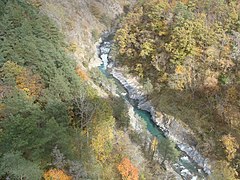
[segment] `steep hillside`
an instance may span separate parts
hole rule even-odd
[[[135,1],[117,0],[74,0],[70,1],[58,0],[27,0],[39,8],[41,13],[45,14],[49,17],[54,20],[58,27],[61,31],[65,35],[66,39],[69,43],[71,51],[73,52],[75,56],[77,61],[83,63],[87,67],[88,62],[97,63],[95,54],[96,52],[96,43],[100,37],[103,31],[109,30],[116,24],[116,20],[123,12],[123,10],[128,8]],[[90,63],[90,68],[92,65]]]
[[[88,63],[92,57],[95,50],[94,43],[94,27],[101,32],[109,22],[105,25],[97,19],[90,9],[98,7],[82,1],[73,2],[45,1],[3,0],[0,4],[0,98],[0,179],[7,179],[51,179],[108,179],[112,178],[117,179],[122,178],[116,167],[123,159],[127,159],[128,164],[135,170],[137,177],[139,172],[129,159],[130,155],[123,150],[127,148],[127,144],[118,145],[115,134],[124,134],[120,129],[116,129],[113,102],[109,99],[101,98],[89,82],[89,77],[83,69],[81,64]],[[116,3],[119,11],[110,5],[111,1],[105,1],[100,7],[106,8],[111,15],[105,17],[110,19],[114,17],[112,11],[121,12],[121,6]],[[127,111],[124,106],[121,111]],[[139,164],[137,168],[144,167]]]
[[[240,22],[240,6],[239,1],[211,0],[206,1],[184,0],[179,1],[155,0],[149,1],[142,1],[125,17],[121,23],[121,27],[117,32],[115,37],[117,49],[115,53],[117,54],[117,64],[122,66],[137,77],[141,81],[148,96],[151,101],[158,110],[175,117],[184,122],[185,126],[193,130],[199,142],[197,148],[206,156],[216,160],[221,160],[221,163],[216,164],[218,171],[223,171],[219,166],[229,164],[240,173],[239,165],[240,123],[240,108],[239,104],[240,100],[239,52]],[[231,173],[224,175],[229,176],[224,178],[234,179],[235,172],[230,168]]]
[[[239,71],[240,6],[239,1],[211,0],[206,1],[188,0],[151,0],[147,1],[127,0],[0,0],[0,179],[77,179],[135,179],[188,179],[198,174],[205,175],[197,165],[190,161],[191,167],[180,166],[179,159],[189,158],[176,148],[176,144],[162,135],[159,129],[155,129],[162,138],[158,142],[156,133],[151,135],[146,125],[135,111],[135,103],[125,96],[114,80],[104,75],[108,73],[106,68],[103,73],[97,67],[101,63],[96,46],[102,34],[107,30],[113,31],[120,27],[115,36],[116,47],[110,48],[111,41],[106,46],[112,54],[116,59],[116,65],[126,73],[131,73],[141,84],[149,99],[158,113],[168,114],[180,121],[181,129],[187,129],[194,137],[193,144],[198,141],[197,148],[204,156],[214,160],[213,173],[210,178],[235,180],[240,169],[239,159],[240,127],[239,88],[240,75]],[[142,112],[152,126],[151,116]],[[147,102],[141,91],[142,101]],[[179,169],[173,171],[174,163]],[[193,175],[188,169],[193,168]],[[185,139],[189,133],[185,133]]]
[[[97,56],[96,43],[100,37],[101,33],[115,25],[112,21],[124,11],[128,10],[131,5],[130,1],[102,0],[91,1],[27,0],[1,0],[0,5],[0,150],[0,179],[27,179],[31,180],[44,179],[63,179],[67,180],[92,179],[117,179],[128,178],[135,179],[142,178],[155,179],[161,177],[175,177],[173,172],[166,172],[160,165],[148,160],[137,143],[133,143],[127,130],[129,125],[128,108],[124,101],[105,92],[92,81],[92,76],[103,81],[101,74],[97,68],[90,73],[89,68],[96,66]]]

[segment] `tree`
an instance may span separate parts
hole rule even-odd
[[[75,71],[76,71],[77,75],[79,75],[81,79],[85,80],[85,81],[89,80],[89,78],[86,72],[84,71],[78,66]]]
[[[73,178],[75,180],[84,179],[88,179],[88,177],[84,167],[82,163],[78,161],[70,161],[69,164],[69,173]]]
[[[130,121],[129,123],[130,120],[127,113],[128,113],[128,109],[127,104],[126,104],[124,99],[123,98],[119,98],[118,97],[114,98],[112,102],[113,112],[114,117],[116,120],[116,124],[118,128],[123,129],[127,129],[129,125]]]
[[[147,78],[143,85],[143,88],[147,95],[148,96],[151,94],[154,88],[152,84],[150,79],[148,78]]]
[[[42,111],[38,105],[34,103],[32,99],[29,99],[27,95],[23,92],[15,91],[8,95],[4,100],[5,107],[4,111],[6,118],[0,122],[0,125],[3,130],[1,133],[0,144],[1,150],[3,153],[8,152],[12,150],[21,152],[25,154],[26,158],[32,159],[47,158],[46,154],[49,155],[55,145],[61,148],[66,150],[68,146],[66,146],[67,140],[69,136],[66,130],[67,128],[60,125],[56,121],[53,117],[49,118],[47,117],[46,112]]]
[[[96,155],[96,158],[99,162],[104,163],[110,156],[111,151],[112,153],[113,144],[113,140],[114,136],[113,131],[115,119],[111,116],[110,117],[106,117],[100,121],[94,123],[93,130],[93,135],[92,139],[91,146],[94,151]]]
[[[48,93],[55,97],[64,101],[71,99],[70,87],[70,83],[67,81],[66,80],[63,74],[59,73],[55,74],[57,75],[51,77],[49,86]]]
[[[139,175],[137,174],[139,173],[137,168],[133,165],[132,165],[131,161],[127,158],[123,158],[121,162],[120,163],[117,168],[118,168],[119,173],[122,175],[122,179],[125,180],[138,180],[139,176],[138,178]]]
[[[0,177],[3,176],[4,176],[16,179],[23,179],[32,180],[30,179],[40,180],[42,176],[42,171],[36,163],[29,161],[24,158],[20,152],[8,152],[7,154],[6,152],[0,160]]]
[[[212,180],[237,180],[236,175],[237,177],[237,173],[235,169],[231,168],[229,163],[225,161],[219,161],[215,163],[213,167],[213,173],[211,174],[209,179]]]
[[[47,180],[72,180],[72,177],[67,175],[63,170],[57,169],[52,169],[48,170],[48,171],[44,173],[44,179]]]
[[[230,134],[222,136],[221,140],[224,146],[228,161],[232,161],[232,158],[233,160],[235,156],[238,148],[239,148],[239,144],[237,142],[235,137],[234,137]]]
[[[153,160],[155,152],[156,152],[158,145],[158,139],[155,137],[154,137],[151,142],[150,144],[149,142],[149,154],[151,155],[151,159]]]
[[[95,100],[90,98],[87,93],[86,90],[83,89],[79,94],[78,96],[73,99],[74,110],[73,108],[73,110],[76,117],[73,122],[73,125],[76,129],[76,127],[80,127],[83,130],[85,128],[92,122],[94,114],[96,113],[96,109],[98,104]]]
[[[171,162],[173,162],[177,160],[180,154],[180,151],[177,150],[175,146],[177,146],[173,142],[167,139],[163,139],[159,142],[158,147],[158,149],[163,158],[161,164],[164,165],[164,162],[167,160]]]
[[[80,161],[75,161],[67,160],[63,153],[61,153],[57,146],[55,146],[51,154],[53,159],[52,161],[52,165],[58,169],[63,169],[67,167],[68,169],[69,175],[75,180],[83,179],[87,179],[87,175],[85,169],[83,165]]]
[[[57,146],[55,146],[51,154],[53,158],[52,162],[52,166],[53,164],[56,168],[61,169],[62,169],[66,166],[67,162],[65,157],[60,151]]]
[[[37,74],[33,74],[32,71],[24,67],[20,66],[14,62],[10,61],[6,61],[2,66],[0,75],[3,79],[4,80],[4,84],[7,85],[15,86],[19,89],[26,92],[29,96],[33,97],[34,96],[38,97],[43,89],[44,88],[43,83],[41,77]]]
[[[45,114],[48,119],[52,118],[56,119],[57,123],[63,126],[67,127],[69,125],[70,121],[68,110],[67,104],[63,102],[59,99],[48,99],[48,101],[45,106]]]
[[[18,65],[14,62],[10,61],[6,61],[8,62],[5,62],[1,68],[1,75],[5,82],[9,83],[9,81],[15,81],[16,76],[22,73],[24,69],[23,67]]]
[[[56,151],[54,152],[58,159],[53,164],[57,167],[60,173],[66,166],[77,180],[85,175],[78,169],[83,168],[78,159],[84,160],[83,163],[90,175],[94,174],[101,174],[95,169],[100,163],[96,161],[94,155],[101,157],[101,153],[110,154],[112,146],[114,120],[112,117],[111,107],[106,108],[107,100],[101,100],[100,105],[95,103],[100,101],[93,89],[88,85],[83,82],[89,77],[76,66],[77,63],[66,52],[68,47],[64,40],[65,39],[54,23],[45,15],[39,14],[39,9],[32,6],[31,1],[17,0],[2,0],[0,3],[0,76],[0,95],[1,99],[0,106],[1,113],[0,130],[0,142],[1,156],[12,151],[18,151],[24,160],[34,163],[41,162],[42,167],[46,167],[50,162],[52,149],[57,146],[67,159],[63,159],[62,153]],[[94,149],[89,145],[93,142],[90,134],[94,134],[95,139],[100,140],[100,150]],[[93,129],[94,125],[92,124],[93,116],[97,122],[96,127],[99,125],[100,129]],[[5,170],[0,169],[0,179],[5,178]],[[23,174],[22,179],[39,179],[30,176]],[[66,160],[70,157],[75,158],[77,162],[71,163]],[[84,151],[91,155],[81,158],[77,153],[85,155]],[[97,110],[97,104],[102,113],[94,116]],[[75,142],[84,142],[81,148]],[[86,95],[82,98],[79,94],[79,90]],[[83,103],[78,107],[78,103],[83,99]],[[11,177],[11,179],[21,179],[20,177]],[[76,126],[72,126],[74,120]],[[102,141],[101,136],[106,137]],[[103,121],[104,125],[100,125]],[[110,123],[104,123],[110,121]]]
[[[33,74],[31,71],[24,68],[24,69],[21,73],[16,76],[16,83],[18,87],[19,88],[23,90],[30,96],[39,96],[41,92],[44,87],[40,76],[36,74]]]

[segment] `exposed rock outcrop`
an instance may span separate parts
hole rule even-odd
[[[98,51],[97,46],[100,42],[99,43],[99,39],[103,32],[112,28],[112,22],[119,16],[124,12],[124,7],[129,5],[131,6],[136,0],[131,0],[127,1],[123,0],[72,0],[68,1],[62,0],[26,0],[31,4],[38,7],[41,13],[47,16],[54,21],[56,25],[64,35],[65,38],[68,43],[67,49],[72,57],[77,63],[79,68],[87,74],[88,70],[94,67],[98,67],[102,62],[98,56]],[[99,96],[106,97],[108,96],[106,92],[99,87],[90,79],[88,79],[90,85],[95,89]]]
[[[151,104],[151,102],[147,100],[142,89],[142,87],[138,82],[136,78],[132,77],[129,75],[123,75],[121,70],[116,68],[112,68],[111,73],[114,77],[114,78],[118,79],[128,92],[131,99],[134,99],[138,101],[138,107],[143,110],[147,111],[151,113],[152,119],[157,126],[164,132],[165,136],[166,136],[173,140],[183,152],[184,152],[203,169],[205,173],[210,174],[211,172],[211,168],[207,159],[201,156],[201,155],[196,149],[196,143],[197,145],[196,139],[193,132],[184,124],[179,120],[178,120],[172,116],[165,114],[161,112],[157,112]]]
[[[54,21],[65,36],[68,42],[76,60],[80,64],[87,64],[94,61],[97,66],[96,61],[99,58],[94,55],[97,50],[96,43],[101,35],[103,31],[110,29],[112,25],[112,21],[114,20],[124,12],[124,7],[128,6],[135,2],[135,0],[131,0],[127,1],[123,0],[72,0],[68,1],[64,0],[28,0],[30,3],[39,7],[41,13],[45,14],[49,17]]]
[[[128,113],[130,120],[130,124],[134,131],[139,132],[143,132],[143,128],[140,122],[141,120],[141,118],[134,112],[134,108],[127,100],[126,102],[128,106]],[[175,178],[174,179],[178,180],[182,180],[183,179],[180,174],[179,174],[171,167],[169,163],[165,163],[167,171],[167,172],[162,175],[162,177],[158,177],[159,179],[164,178],[164,179],[168,179],[169,174],[170,175]],[[142,146],[144,146],[144,144],[147,144],[148,147],[151,142],[152,136],[148,130],[147,132],[143,133],[145,134],[143,135],[147,137],[143,137],[141,138],[144,139],[144,142],[141,143],[143,143]],[[162,161],[160,153],[156,153],[155,156],[156,157],[155,159],[159,161],[159,164],[161,163],[160,161]]]

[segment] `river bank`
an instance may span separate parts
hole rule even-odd
[[[114,78],[118,79],[121,84],[125,87],[128,92],[130,98],[138,101],[138,108],[146,111],[150,113],[153,121],[159,128],[159,129],[165,133],[163,134],[171,139],[176,143],[180,150],[184,152],[195,162],[203,169],[205,173],[210,174],[211,172],[211,168],[209,164],[209,160],[202,157],[200,153],[196,150],[195,146],[197,143],[193,133],[191,130],[184,127],[183,123],[172,116],[159,112],[155,111],[155,108],[151,104],[151,102],[147,100],[144,92],[143,91],[141,86],[135,78],[129,75],[123,75],[121,68],[112,67],[111,73]]]
[[[132,100],[136,101],[137,107],[138,110],[143,111],[149,113],[149,115],[147,123],[153,123],[155,127],[167,137],[174,141],[178,146],[180,150],[186,153],[186,156],[181,156],[180,160],[191,163],[192,161],[196,162],[197,166],[201,167],[205,173],[210,174],[210,167],[208,163],[208,160],[203,158],[197,151],[194,146],[196,143],[192,132],[188,129],[187,129],[173,117],[155,111],[154,107],[152,106],[150,101],[147,101],[146,97],[144,93],[141,89],[141,85],[138,83],[137,79],[128,75],[122,73],[125,72],[121,70],[121,68],[114,67],[114,64],[110,63],[109,65],[109,54],[111,47],[111,42],[109,42],[105,33],[105,37],[99,47],[99,56],[102,60],[102,64],[99,69],[105,74],[109,74],[108,71],[109,70],[115,80],[119,81],[119,84],[124,87],[127,93],[126,95]],[[176,164],[172,165],[176,171],[185,179],[197,179],[199,176],[195,174],[186,168],[185,168],[183,164]],[[201,169],[197,168],[195,169],[199,172],[196,172],[201,174]],[[134,115],[131,111],[131,116],[135,116],[136,110]],[[201,179],[205,179],[202,176]],[[193,164],[189,166],[194,166]]]

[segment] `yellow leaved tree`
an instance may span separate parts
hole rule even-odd
[[[114,136],[113,132],[114,122],[115,121],[113,117],[111,115],[108,120],[104,121],[99,121],[95,122],[96,124],[94,125],[93,132],[93,136],[92,140],[91,145],[96,155],[96,158],[99,162],[104,163],[109,157],[113,147],[112,148],[112,143]]]
[[[47,180],[72,180],[72,177],[67,175],[63,170],[55,169],[52,169],[48,170],[48,171],[44,173],[44,179]]]
[[[225,148],[225,153],[226,151],[228,161],[232,161],[234,158],[236,154],[238,147],[239,149],[239,144],[237,142],[235,137],[234,137],[230,134],[222,136],[221,140]]]

